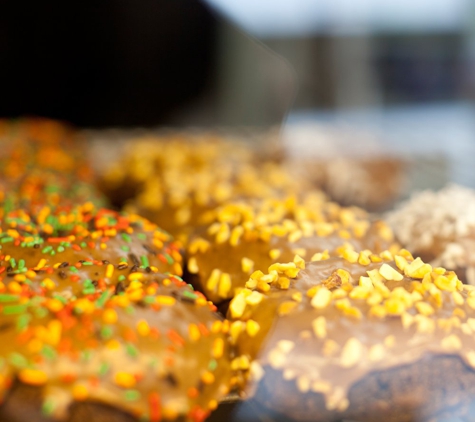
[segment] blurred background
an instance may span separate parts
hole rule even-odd
[[[425,166],[423,186],[436,187],[450,180],[475,187],[475,174],[470,170],[475,147],[475,0],[292,0],[231,1],[227,0],[140,0],[44,2],[3,0],[0,4],[0,76],[2,83],[0,116],[40,115],[69,121],[81,127],[190,126],[270,127],[284,123],[282,134],[289,150],[300,152],[311,149],[315,138],[328,136],[349,139],[341,144],[363,153],[376,141],[391,153],[413,155]],[[355,133],[364,134],[354,143]]]

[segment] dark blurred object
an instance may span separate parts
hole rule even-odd
[[[216,19],[204,4],[191,0],[94,0],[61,2],[48,0],[39,2],[31,1],[1,0],[0,5],[0,69],[1,91],[0,116],[40,115],[69,121],[79,126],[145,125],[166,123],[174,110],[198,98],[212,83],[215,55]]]

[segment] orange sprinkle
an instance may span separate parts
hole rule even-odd
[[[176,330],[170,329],[167,334],[168,338],[175,344],[179,346],[183,346],[185,344],[185,340],[175,331]]]

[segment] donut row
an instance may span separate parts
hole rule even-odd
[[[318,186],[307,162],[296,172],[295,161],[216,135],[179,133],[131,142],[108,167],[93,174],[89,144],[72,130],[53,121],[0,121],[0,136],[9,146],[0,155],[1,218],[0,257],[0,336],[5,336],[0,349],[0,421],[164,421],[187,420],[198,422],[214,416],[228,394],[239,394],[243,400],[225,417],[229,420],[336,421],[429,421],[471,417],[475,384],[475,291],[467,283],[467,268],[425,253],[416,242],[427,245],[427,214],[442,215],[438,208],[427,203],[418,218],[398,217],[395,210],[386,220],[348,203],[356,203],[348,193],[336,204]],[[438,245],[459,235],[471,238],[469,217],[454,230],[442,229],[432,235]],[[380,168],[367,161],[369,173]]]

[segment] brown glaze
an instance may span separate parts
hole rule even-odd
[[[394,260],[387,252],[378,261],[377,256],[361,263],[340,259],[309,263],[284,289],[281,278],[288,278],[289,265],[274,265],[274,281],[261,277],[247,282],[247,287],[230,303],[229,316],[236,320],[231,327],[231,333],[241,352],[241,357],[232,363],[236,369],[248,369],[255,386],[265,382],[267,396],[261,398],[283,413],[291,415],[307,408],[305,404],[315,395],[325,398],[317,419],[303,410],[298,419],[313,420],[351,419],[363,421],[367,420],[354,410],[360,405],[352,402],[349,391],[373,372],[382,378],[386,371],[405,365],[415,365],[433,356],[451,356],[462,359],[469,374],[475,365],[474,339],[475,319],[475,302],[472,288],[461,283],[454,273],[431,267],[403,250]],[[444,407],[466,405],[475,386],[473,375],[466,392],[447,393],[447,397],[431,409],[431,396],[414,401],[413,409],[435,414]],[[268,371],[280,374],[282,382],[278,385],[273,374],[276,395],[273,396],[266,378]],[[366,413],[381,415],[382,409],[376,400],[368,403]],[[427,384],[427,379],[415,373],[412,383],[418,389]],[[283,393],[294,399],[284,403],[280,398]],[[433,388],[439,391],[444,389],[442,383]]]

